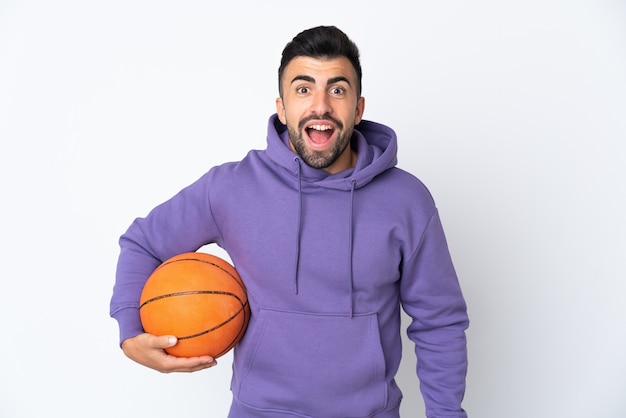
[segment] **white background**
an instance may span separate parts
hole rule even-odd
[[[74,1],[0,0],[0,336],[0,416],[10,418],[58,416],[69,417],[224,417],[229,405],[230,357],[222,358],[218,367],[196,374],[161,375],[125,359],[117,344],[117,324],[107,316],[118,249],[117,240],[135,217],[143,215],[216,164],[242,158],[248,149],[265,147],[266,120],[273,111],[277,90],[276,73],[282,48],[298,31],[321,24],[337,24],[361,47],[367,118],[393,126],[399,137],[399,165],[425,181],[438,203],[472,320],[469,332],[470,367],[464,407],[475,418],[616,418],[626,416],[626,221],[626,4],[620,0],[474,1],[231,1]],[[405,392],[402,417],[424,417],[409,344],[398,380]]]

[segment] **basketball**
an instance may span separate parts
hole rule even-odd
[[[214,255],[197,252],[179,254],[163,262],[150,276],[144,286],[140,300],[140,316],[145,332],[156,335],[175,335],[179,341],[176,345],[165,350],[170,354],[179,357],[191,357],[207,355],[217,358],[227,353],[238,343],[245,333],[250,316],[250,310],[245,286],[235,268],[228,262]]]

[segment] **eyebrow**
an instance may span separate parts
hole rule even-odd
[[[329,79],[328,79],[326,84],[329,85],[339,82],[346,82],[350,87],[351,85],[350,81],[345,77],[343,76],[337,76]],[[293,78],[292,82],[292,85],[295,81],[301,80],[315,84],[315,80],[313,77],[306,75],[298,75]]]

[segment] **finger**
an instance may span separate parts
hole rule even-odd
[[[208,356],[185,358],[168,355],[165,364],[164,372],[193,372],[209,368],[214,366],[218,363],[213,357]]]
[[[162,349],[170,348],[176,345],[178,341],[175,336],[167,335],[161,336],[154,336],[150,343],[151,347],[155,348]]]

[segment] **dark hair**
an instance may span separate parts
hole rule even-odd
[[[360,63],[358,48],[354,42],[349,39],[347,35],[335,26],[320,26],[305,30],[298,34],[284,48],[278,73],[279,91],[281,98],[283,93],[281,83],[284,70],[290,61],[299,56],[331,59],[329,58],[345,57],[350,61],[356,71],[357,79],[357,94],[360,98],[361,93],[362,71]]]

